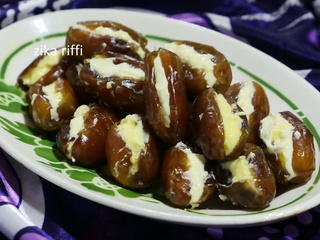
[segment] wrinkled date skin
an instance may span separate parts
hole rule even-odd
[[[232,182],[233,176],[229,169],[222,167],[222,163],[218,163],[215,169],[215,178],[217,182],[217,187],[220,193],[224,195],[228,201],[230,201],[234,204],[248,208],[263,208],[268,206],[270,202],[274,199],[276,192],[276,184],[274,176],[266,160],[263,150],[257,145],[251,143],[247,143],[240,156],[245,156],[248,163],[250,167],[250,171],[254,178],[253,184],[249,184],[248,180],[243,180]]]
[[[89,104],[89,110],[83,116],[83,128],[77,133],[77,137],[75,140],[73,136],[70,136],[70,123],[63,125],[58,132],[56,136],[57,144],[58,148],[76,165],[84,167],[91,168],[95,167],[99,164],[106,162],[105,155],[105,144],[106,132],[113,124],[119,120],[119,118],[115,112],[111,109],[107,107],[96,104]],[[72,144],[71,148],[68,146]]]
[[[99,94],[99,98],[106,104],[122,111],[129,113],[143,113],[145,105],[144,97],[144,93],[143,89],[145,80],[138,80],[130,76],[126,77],[116,76],[99,76],[99,74],[93,70],[91,68],[89,63],[86,63],[83,67],[80,72],[80,76],[81,80],[87,84],[91,89]],[[132,68],[140,69],[145,73],[145,66],[144,62],[128,57],[124,55],[118,55],[114,56],[110,55],[98,55],[104,58],[113,58],[113,64],[116,65],[123,63],[126,63],[132,66]]]
[[[194,48],[195,51],[201,54],[210,54],[213,56],[211,60],[213,67],[213,73],[216,79],[215,85],[208,87],[205,77],[204,69],[196,68],[182,61],[184,69],[184,75],[187,89],[190,97],[194,98],[206,89],[212,87],[219,93],[225,93],[229,87],[232,81],[232,73],[231,68],[229,63],[223,54],[211,46],[194,42],[188,41],[173,41],[179,45],[186,45]]]
[[[184,207],[190,207],[190,205],[197,205],[202,203],[210,198],[213,194],[215,189],[215,185],[214,180],[212,176],[212,172],[211,168],[208,163],[205,162],[204,169],[208,174],[208,176],[204,182],[204,186],[202,190],[202,194],[200,198],[197,202],[192,202],[191,189],[191,183],[188,176],[185,175],[189,171],[190,167],[188,156],[182,149],[176,145],[167,150],[163,160],[161,174],[161,179],[165,194],[168,200],[175,206],[183,208]],[[187,148],[186,144],[184,148]]]
[[[43,89],[49,85],[44,85],[43,82],[39,82],[31,86],[28,91],[26,97],[27,102],[29,106],[29,111],[34,121],[39,128],[45,131],[52,132],[56,131],[64,124],[69,121],[78,105],[78,101],[76,96],[71,86],[68,81],[62,78],[57,78],[59,79],[49,84],[54,84],[55,90],[55,96],[50,96],[46,95]],[[53,98],[61,98],[57,106],[52,106],[51,102]]]
[[[26,91],[30,88],[29,87],[36,83],[42,81],[44,85],[45,84],[49,84],[58,79],[59,78],[65,78],[65,73],[67,69],[74,61],[75,60],[71,57],[67,56],[62,56],[58,63],[52,66],[46,66],[51,68],[47,71],[43,72],[43,70],[39,70],[39,63],[44,60],[45,62],[45,58],[50,58],[50,56],[48,55],[42,55],[38,57],[25,68],[18,77],[17,82],[19,87],[24,90]],[[30,82],[28,79],[33,75],[35,71],[40,71],[38,78],[36,82]]]
[[[197,98],[194,103],[193,112],[193,117],[195,136],[197,144],[201,149],[206,158],[210,160],[221,161],[233,159],[237,158],[244,147],[247,139],[249,129],[246,116],[244,114],[240,115],[241,120],[242,118],[241,131],[241,135],[238,140],[236,145],[230,153],[226,155],[225,144],[224,131],[225,131],[224,127],[225,125],[222,118],[221,111],[216,100],[217,92],[212,88],[206,90],[200,94]],[[235,113],[239,113],[243,110],[230,98],[226,97],[226,99],[230,105],[233,104],[237,107],[234,109]]]
[[[288,181],[287,176],[288,176],[288,172],[285,167],[281,164],[278,154],[273,154],[269,153],[264,143],[261,144],[265,152],[266,157],[273,172],[277,181],[278,182],[283,184],[290,183],[294,184],[305,183],[310,179],[312,174],[315,169],[315,153],[313,136],[312,134],[304,122],[303,122],[297,117],[292,113],[288,111],[285,111],[280,113],[294,128],[292,136],[293,143],[292,164],[292,168],[296,175]],[[295,137],[295,135],[299,135],[299,138]]]
[[[254,88],[254,92],[250,99],[251,99],[251,103],[253,107],[253,112],[249,115],[247,115],[248,119],[249,131],[247,142],[258,144],[259,144],[259,129],[260,121],[269,114],[270,110],[269,102],[266,94],[264,90],[261,85],[255,82],[252,82]],[[226,93],[227,96],[229,96],[237,102],[241,89],[243,89],[245,85],[245,82],[240,82],[242,83],[237,83],[230,86]],[[245,112],[245,108],[241,108],[244,110]]]
[[[135,31],[127,27],[115,22],[109,21],[86,21],[84,22],[78,22],[77,24],[81,25],[85,28],[92,30],[96,29],[100,27],[109,29],[112,31],[122,31],[130,35],[130,37],[138,44],[134,44],[113,36],[108,35],[104,35],[97,33],[93,34],[85,29],[79,28],[72,26],[68,29],[66,40],[66,46],[78,45],[82,47],[82,54],[77,55],[76,57],[81,60],[87,58],[91,58],[95,53],[102,52],[106,53],[111,52],[123,54],[142,60],[145,58],[138,54],[138,48],[141,47],[143,52],[147,53],[148,51],[146,48],[147,43],[147,39]]]
[[[177,55],[164,49],[159,49],[161,50],[152,52],[147,56],[146,63],[146,82],[144,87],[146,108],[145,113],[148,121],[158,135],[164,142],[172,144],[176,143],[185,137],[188,123],[188,106],[186,89],[184,84],[183,75],[183,70],[182,65]],[[160,68],[153,63],[157,57],[161,59],[162,66],[166,79],[168,85],[166,90],[169,96],[169,111],[168,115],[169,123],[165,122],[163,111],[163,106],[159,94],[160,94],[156,86],[158,80],[155,73],[155,67]]]
[[[133,156],[133,152],[119,134],[118,127],[122,124],[122,120],[114,124],[107,133],[106,140],[105,154],[112,176],[123,186],[130,188],[142,188],[151,186],[158,177],[159,173],[159,161],[157,141],[151,130],[151,129],[147,122],[141,115],[137,114],[139,121],[142,121],[143,131],[150,136],[148,140],[143,146],[140,146],[141,151],[135,160],[137,163],[137,171],[131,172],[129,171],[133,165],[130,158]]]
[[[77,95],[79,100],[79,104],[99,103],[101,101],[97,92],[92,90],[87,84],[81,80],[79,75],[83,65],[79,63],[70,66],[66,71],[66,78],[69,82]]]

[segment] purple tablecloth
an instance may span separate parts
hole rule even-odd
[[[267,240],[272,239],[320,239],[320,206],[286,220],[262,226],[235,228],[204,228],[178,225],[145,218],[133,215],[104,206],[80,197],[64,190],[39,177],[9,157],[0,149],[0,215],[11,213],[6,221],[0,221],[0,240],[10,238],[27,240],[43,239],[155,239],[251,239]],[[320,89],[320,57],[319,34],[320,0],[230,0],[220,1],[205,0],[178,2],[166,0],[162,1],[126,1],[52,0],[16,1],[0,0],[0,27],[3,28],[24,18],[49,11],[77,8],[95,8],[114,7],[118,6],[139,8],[161,12],[172,18],[176,18],[216,30],[246,42],[276,58],[294,70],[317,88]]]

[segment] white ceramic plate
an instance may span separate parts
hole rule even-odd
[[[2,148],[25,166],[44,178],[76,194],[105,205],[121,210],[135,214],[156,219],[178,223],[202,226],[220,226],[229,227],[254,225],[276,221],[292,216],[320,204],[319,161],[320,123],[317,111],[320,107],[320,95],[318,91],[291,70],[263,53],[243,43],[216,32],[183,22],[156,15],[121,10],[103,9],[84,9],[50,13],[29,18],[0,30],[0,143]],[[190,210],[182,210],[169,206],[158,195],[136,193],[125,189],[103,179],[94,171],[73,166],[58,160],[52,147],[54,143],[43,139],[29,127],[30,119],[23,111],[25,104],[23,94],[15,85],[18,74],[35,58],[36,49],[45,48],[56,48],[62,46],[65,41],[65,34],[69,26],[78,21],[85,20],[109,20],[116,21],[134,29],[147,37],[149,41],[149,49],[153,50],[162,45],[169,40],[187,40],[199,42],[213,46],[224,54],[231,63],[234,78],[233,82],[244,81],[257,81],[263,86],[269,98],[272,112],[288,110],[293,112],[304,120],[315,136],[316,156],[316,170],[308,183],[288,190],[276,196],[268,208],[257,211],[252,211],[236,208],[224,203],[217,198],[213,198],[200,209]]]

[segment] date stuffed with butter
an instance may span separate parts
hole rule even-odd
[[[69,121],[78,105],[78,101],[76,96],[71,86],[68,81],[63,78],[58,78],[58,79],[46,85],[41,81],[34,84],[30,87],[27,93],[26,98],[27,102],[29,106],[29,111],[36,125],[41,129],[45,131],[52,132],[56,131],[64,124]]]
[[[101,100],[108,105],[128,113],[143,113],[145,104],[144,99],[144,93],[143,89],[145,81],[145,66],[144,62],[124,55],[102,54],[97,54],[93,57],[85,60],[85,64],[80,71],[80,79],[88,85],[93,91],[97,92]]]
[[[167,50],[161,48],[157,51],[152,52],[147,56],[146,63],[146,82],[144,87],[146,108],[145,113],[148,121],[160,138],[165,142],[174,144],[183,139],[186,134],[188,119],[188,110],[187,95],[183,77],[183,70],[182,65],[177,55]]]
[[[65,73],[68,67],[72,64],[74,60],[70,57],[65,55],[64,51],[60,48],[61,49],[55,49],[55,52],[50,51],[48,54],[39,56],[33,61],[19,74],[17,82],[20,87],[25,90],[28,90],[30,86],[40,81],[44,82],[45,85],[51,83],[59,78],[65,78]]]
[[[147,39],[140,34],[133,30],[119,23],[114,22],[110,21],[86,21],[82,22],[79,22],[69,27],[67,34],[66,41],[66,46],[78,46],[76,45],[82,46],[82,54],[77,55],[78,59],[82,60],[86,58],[91,58],[94,54],[99,52],[102,53],[112,52],[115,53],[124,54],[138,59],[143,60],[148,52],[146,48],[147,43]]]
[[[221,163],[220,161],[214,170],[215,174],[215,179],[217,183],[217,188],[220,192],[219,199],[231,201],[233,204],[249,208],[263,208],[269,205],[270,202],[274,199],[276,192],[276,182],[273,174],[266,160],[263,150],[257,145],[251,143],[247,143],[239,157],[237,159]]]
[[[173,52],[177,54],[182,62],[184,67],[184,74],[186,85],[188,92],[191,97],[195,97],[199,94],[206,89],[210,88],[214,88],[218,93],[222,93],[226,92],[231,83],[232,79],[232,75],[231,68],[228,61],[223,54],[211,46],[189,41],[174,41],[165,45],[164,48]]]
[[[216,92],[213,88],[204,91],[195,100],[193,108],[193,115],[195,138],[197,144],[200,148],[208,160],[223,161],[237,158],[244,147],[247,139],[249,129],[246,116],[242,109],[238,106],[234,100]]]
[[[106,140],[106,145],[105,152],[108,164],[112,175],[121,185],[131,188],[141,188],[151,186],[158,176],[159,170],[159,165],[158,148],[156,138],[146,120],[139,114],[130,114],[113,125],[107,133]]]
[[[82,105],[77,108],[70,122],[61,127],[56,136],[58,148],[63,152],[70,161],[76,165],[91,168],[105,161],[105,144],[106,132],[113,124],[120,119],[114,111],[107,107],[96,104],[91,104],[89,105]]]
[[[259,129],[260,121],[269,114],[270,108],[268,99],[266,94],[264,90],[261,85],[256,82],[251,82],[242,82],[233,84],[227,91],[226,95],[234,99],[241,108],[246,114],[248,119],[249,131],[247,142],[258,144],[259,140]]]
[[[312,134],[304,122],[302,122],[299,118],[289,111],[285,111],[279,113],[271,114],[262,119],[259,131],[262,144],[267,159],[278,183],[303,183],[309,180],[315,168],[315,152],[313,138]]]
[[[215,188],[215,184],[211,168],[208,164],[206,158],[201,154],[194,153],[187,145],[182,142],[178,142],[175,146],[171,147],[165,154],[162,165],[161,172],[161,181],[167,198],[174,206],[181,207],[195,207],[207,200],[213,195]]]

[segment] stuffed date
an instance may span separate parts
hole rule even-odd
[[[96,104],[92,104],[88,105],[82,105],[77,108],[70,122],[62,126],[58,132],[56,138],[58,147],[73,164],[80,166],[91,168],[97,166],[105,161],[105,144],[106,132],[113,124],[119,120],[117,114],[109,108]]]
[[[305,123],[292,113],[288,111],[278,113],[270,114],[261,121],[260,130],[260,136],[267,159],[278,183],[303,183],[309,180],[315,168],[315,152],[313,139],[313,135],[307,127]]]
[[[68,81],[63,78],[58,78],[58,79],[49,84],[46,85],[42,82],[38,82],[31,86],[28,91],[26,97],[29,107],[29,111],[36,125],[42,130],[50,132],[54,132],[58,130],[64,124],[69,121],[78,105],[78,101],[76,96],[71,86]]]
[[[131,188],[142,188],[152,185],[158,176],[159,170],[159,162],[157,142],[155,137],[152,132],[150,127],[145,119],[139,114],[130,114],[113,125],[107,133],[106,140],[106,145],[105,152],[107,160],[112,176],[123,186]]]
[[[189,41],[172,41],[164,46],[164,48],[173,52],[177,54],[181,60],[183,64],[184,68],[184,73],[186,85],[188,92],[191,97],[195,97],[199,94],[206,89],[213,87],[218,93],[223,93],[227,90],[231,83],[232,79],[232,74],[231,69],[229,63],[223,54],[211,46]]]
[[[140,34],[133,30],[119,23],[114,22],[110,21],[86,21],[82,22],[79,22],[71,26],[70,27],[67,33],[66,42],[66,46],[81,46],[82,54],[77,55],[78,59],[82,60],[86,58],[91,58],[95,53],[102,52],[106,53],[109,52],[123,54],[142,60],[144,59],[148,51],[146,48],[147,43],[147,39]]]
[[[259,140],[259,129],[260,121],[269,114],[269,102],[266,94],[263,88],[256,82],[251,82],[242,82],[233,84],[227,91],[226,95],[234,99],[241,108],[246,114],[248,119],[249,131],[247,142],[255,143],[258,144]]]
[[[193,116],[195,137],[197,145],[200,147],[204,155],[210,160],[221,161],[233,159],[237,158],[244,147],[247,139],[249,129],[246,116],[242,109],[230,98],[218,93],[212,88],[206,90],[200,94],[194,102],[193,111]]]
[[[266,160],[263,150],[257,145],[251,143],[247,143],[239,157],[237,159],[221,163],[218,163],[214,171],[215,173],[215,179],[217,183],[217,188],[220,193],[220,199],[232,202],[232,204],[242,206],[248,208],[264,208],[272,201],[276,193],[276,182],[273,174]]]
[[[160,138],[165,142],[174,144],[183,139],[186,134],[186,130],[188,121],[188,110],[187,95],[184,83],[182,65],[177,55],[164,49],[160,49],[157,51],[152,52],[147,56],[146,63],[146,82],[144,87],[146,108],[145,113],[148,121]]]
[[[84,82],[94,91],[98,93],[100,99],[106,104],[122,111],[130,113],[143,113],[145,104],[144,101],[144,93],[143,89],[145,80],[145,65],[143,61],[140,61],[125,55],[102,54],[98,54],[89,59],[86,59],[85,64],[80,71],[80,79]]]
[[[211,197],[215,189],[215,185],[211,168],[208,164],[206,158],[201,154],[194,153],[187,145],[182,142],[178,142],[175,146],[171,147],[166,153],[162,164],[161,177],[163,187],[167,198],[174,206],[181,207],[196,207]]]

